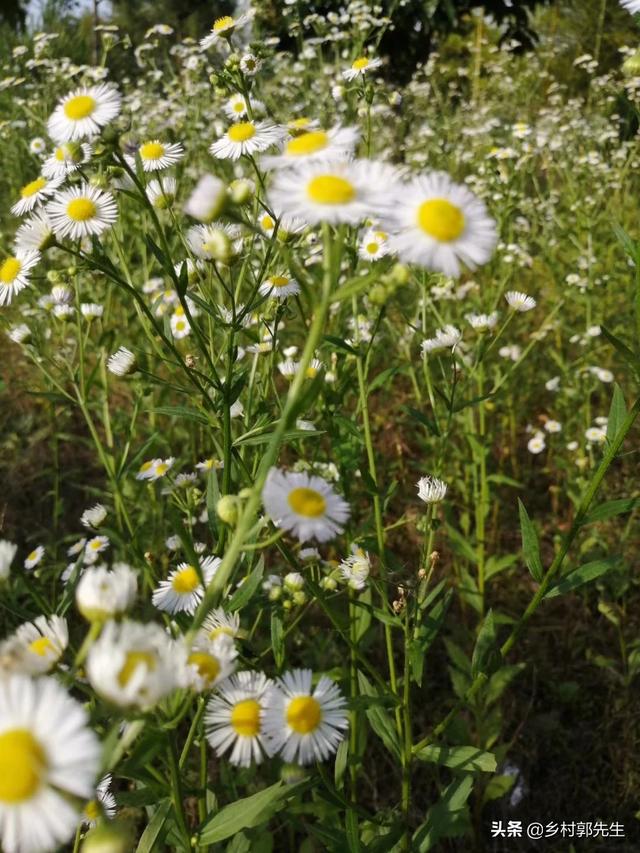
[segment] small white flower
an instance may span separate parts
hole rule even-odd
[[[176,460],[172,457],[165,459],[157,458],[144,462],[136,475],[136,479],[154,481],[166,475],[173,465]]]
[[[24,568],[28,570],[34,569],[39,564],[43,558],[45,553],[45,549],[42,545],[38,545],[35,549],[32,550],[24,560]]]
[[[0,540],[0,582],[5,580],[9,577],[11,566],[17,550],[17,545],[7,540]]]
[[[428,504],[440,502],[444,500],[448,489],[447,483],[431,475],[427,475],[419,480],[417,484],[418,496],[421,500]]]
[[[7,257],[0,265],[0,306],[10,304],[14,295],[22,291],[29,283],[32,268],[40,261],[40,252],[28,250],[18,250],[14,256]]]
[[[585,432],[585,437],[590,444],[603,444],[606,440],[606,430],[601,427],[589,427]]]
[[[259,293],[264,296],[269,296],[274,299],[278,300],[282,300],[290,296],[300,293],[300,287],[296,280],[284,275],[272,275],[261,284],[259,289]]]
[[[83,87],[75,90],[61,100],[48,121],[49,135],[58,142],[65,142],[96,137],[103,127],[117,117],[120,111],[121,99],[116,89],[110,84],[103,84],[91,87]]]
[[[124,563],[116,563],[111,571],[103,566],[89,567],[82,573],[75,592],[76,604],[81,614],[89,621],[103,621],[123,614],[131,607],[135,599],[137,591],[137,574],[131,567]]]
[[[47,205],[47,212],[54,232],[58,238],[70,237],[71,239],[78,240],[91,235],[99,235],[114,224],[117,218],[117,205],[112,195],[88,184],[82,184],[60,192],[53,201]]]
[[[169,575],[167,580],[161,581],[158,587],[153,591],[152,600],[154,606],[161,610],[171,613],[185,612],[192,615],[202,600],[206,588],[214,576],[221,562],[219,558],[207,557],[200,561],[199,572],[194,566],[187,563],[182,563],[173,571]]]
[[[184,206],[184,210],[187,214],[200,221],[206,223],[210,222],[217,218],[222,212],[228,199],[227,188],[224,182],[215,176],[208,174],[201,177]]]
[[[81,523],[88,528],[96,528],[100,526],[107,516],[107,511],[103,504],[97,503],[92,507],[84,511],[80,519]]]
[[[480,314],[470,313],[466,315],[466,319],[473,328],[479,331],[483,331],[492,329],[496,326],[498,319],[498,312],[493,312],[490,314]]]
[[[524,293],[517,291],[509,291],[505,294],[505,298],[509,306],[515,311],[522,313],[529,311],[536,307],[536,300]]]
[[[62,177],[48,179],[42,175],[36,179],[23,186],[20,191],[20,199],[11,208],[11,213],[16,216],[21,216],[36,208],[55,192],[62,182]]]
[[[545,450],[546,446],[544,435],[543,433],[538,432],[529,440],[527,444],[527,448],[529,452],[536,455],[540,453]]]
[[[350,514],[349,506],[332,488],[323,478],[303,472],[286,472],[273,467],[269,472],[262,494],[265,510],[276,526],[292,533],[302,542],[314,538],[321,542],[328,541],[340,533]]]
[[[207,739],[219,757],[232,750],[228,760],[231,764],[246,767],[250,767],[252,760],[259,764],[268,752],[265,742],[263,724],[265,701],[274,683],[262,673],[245,671],[236,673],[219,685],[217,693],[208,702],[205,717],[205,728]]]
[[[369,555],[356,545],[352,545],[351,551],[351,555],[342,561],[339,566],[340,572],[343,579],[351,589],[359,591],[365,588],[367,580],[369,576],[371,567]]]
[[[135,366],[136,360],[135,355],[128,349],[124,347],[120,347],[117,351],[110,356],[107,361],[107,369],[113,374],[121,377],[131,373]]]
[[[283,129],[269,121],[256,122],[248,120],[231,125],[223,136],[210,146],[209,150],[212,155],[220,159],[227,159],[236,160],[245,155],[252,155],[266,150],[281,140],[284,133]]]
[[[348,81],[352,81],[359,77],[364,77],[365,75],[378,68],[382,65],[382,60],[377,57],[371,57],[361,56],[354,60],[350,68],[342,72],[342,77]]]
[[[558,420],[548,419],[544,424],[544,428],[548,433],[552,434],[556,434],[562,431],[562,425]]]
[[[184,149],[182,145],[178,143],[173,144],[161,142],[160,140],[156,139],[145,142],[139,146],[138,151],[142,164],[143,170],[147,172],[162,170],[174,165],[181,160],[184,155]],[[135,164],[135,157],[133,161]]]

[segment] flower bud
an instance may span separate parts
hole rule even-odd
[[[238,497],[235,495],[225,495],[218,500],[216,507],[216,512],[219,518],[226,524],[233,526],[236,524],[238,516]]]

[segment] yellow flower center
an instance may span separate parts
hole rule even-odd
[[[38,552],[35,550],[28,555],[27,560],[28,561],[35,561],[38,557]]]
[[[154,462],[150,460],[143,463],[140,468],[140,473],[143,473],[147,471],[152,467],[153,463]]]
[[[153,671],[156,667],[156,659],[152,653],[144,651],[129,651],[126,655],[124,664],[117,676],[118,683],[121,687],[125,688],[139,667],[143,666],[149,671]]]
[[[354,186],[347,180],[339,176],[326,174],[314,177],[307,186],[307,194],[310,200],[319,204],[330,205],[346,204],[350,202],[354,199],[356,194]]]
[[[40,788],[47,765],[45,753],[41,745],[27,729],[15,728],[0,734],[0,803],[16,804],[32,798]]]
[[[30,197],[34,195],[46,186],[47,181],[44,177],[40,177],[35,180],[31,182],[26,185],[21,189],[20,194],[22,198],[26,198]]]
[[[326,132],[318,130],[301,134],[288,142],[286,146],[286,154],[294,157],[311,155],[327,147],[328,141],[328,136]]]
[[[449,242],[458,239],[465,229],[465,218],[463,212],[455,205],[446,199],[438,198],[433,198],[422,203],[418,210],[417,218],[419,227],[429,236],[443,242]]]
[[[306,378],[313,379],[316,377],[317,373],[318,372],[316,367],[310,366],[309,366],[306,371],[305,376],[306,374]]]
[[[64,106],[64,112],[67,118],[76,121],[88,117],[93,113],[97,105],[95,99],[88,95],[78,95],[67,101]]]
[[[187,566],[176,574],[172,582],[172,588],[179,594],[185,594],[193,592],[197,588],[200,583],[196,570],[193,566]]]
[[[186,322],[183,320],[178,320],[175,325],[176,331],[184,331],[186,328]],[[163,466],[159,466],[157,472],[157,473],[162,474],[166,472],[166,468],[162,471],[159,469]]]
[[[59,147],[55,149],[54,155],[56,160],[60,162],[64,162],[66,158],[66,153],[64,148],[60,147]]]
[[[276,288],[280,288],[284,287],[289,283],[289,279],[284,276],[274,276],[269,279],[269,283]]]
[[[89,544],[89,548],[96,551],[100,550],[103,544],[104,543],[100,540],[92,540]]]
[[[240,114],[244,113],[246,108],[244,100],[237,100],[232,104],[232,108],[234,112]]]
[[[217,626],[209,631],[208,636],[209,640],[213,640],[221,635],[226,635],[234,638],[234,631],[228,626],[220,625],[222,626]]]
[[[86,221],[96,216],[97,210],[97,206],[90,198],[73,198],[67,205],[66,212],[70,219],[79,222]]]
[[[359,71],[365,69],[369,65],[370,61],[367,57],[359,57],[352,63],[352,68]]]
[[[230,16],[224,16],[215,20],[212,30],[214,32],[220,32],[230,28],[234,26],[234,19]]]
[[[56,648],[48,637],[42,636],[32,641],[28,646],[29,651],[41,657],[46,657],[49,652],[56,653]]]
[[[250,122],[239,122],[231,126],[227,132],[228,137],[231,141],[239,143],[249,140],[255,135],[256,131],[254,125]]]
[[[84,814],[88,821],[96,821],[100,817],[101,811],[99,804],[97,800],[92,800],[85,805]]]
[[[310,119],[307,117],[300,117],[293,120],[288,123],[289,129],[293,131],[304,131],[310,123]]]
[[[231,725],[234,730],[239,736],[250,737],[256,736],[260,731],[260,704],[254,699],[249,699],[236,703],[231,714]]]
[[[155,472],[157,476],[163,476],[168,470],[169,466],[165,463],[161,463],[156,466]],[[182,321],[178,323],[177,322],[176,327],[181,330],[185,327],[186,323]]]
[[[270,216],[266,215],[262,217],[261,222],[262,229],[269,230],[273,229],[275,224],[273,219]]]
[[[369,254],[373,255],[377,253],[379,250],[379,244],[375,242],[371,242],[366,245],[366,250]]]
[[[300,487],[292,490],[288,496],[288,502],[290,507],[296,514],[311,518],[316,518],[323,515],[326,510],[326,500],[320,493],[313,489],[305,487]]]
[[[219,674],[221,668],[218,660],[213,656],[204,652],[194,652],[188,656],[188,663],[196,667],[199,675],[205,682],[208,685],[212,684]]]
[[[322,718],[322,712],[321,707],[317,700],[310,696],[301,696],[293,699],[289,704],[286,714],[287,723],[297,734],[307,734],[318,728]]]
[[[10,257],[5,260],[0,268],[0,281],[4,284],[11,284],[17,277],[22,267],[22,263],[15,257]]]
[[[143,160],[156,160],[162,157],[165,152],[165,146],[161,143],[156,141],[154,142],[149,142],[142,145],[139,150],[140,155]]]

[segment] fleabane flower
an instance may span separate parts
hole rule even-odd
[[[143,709],[151,707],[171,692],[179,685],[182,674],[175,665],[175,651],[173,642],[165,631],[158,625],[140,623],[126,620],[118,623],[111,621],[106,624],[100,636],[91,647],[86,662],[87,675],[92,686],[103,698],[120,707],[135,707]]]
[[[337,126],[329,130],[314,129],[294,136],[284,143],[282,150],[279,155],[266,156],[261,159],[261,165],[267,169],[285,168],[303,163],[313,162],[314,160],[347,158],[352,154],[359,139],[359,132],[357,128]]]
[[[107,516],[107,511],[103,504],[98,503],[83,512],[80,519],[82,525],[88,528],[96,528],[100,526]]]
[[[184,155],[184,149],[182,145],[178,143],[167,143],[154,139],[145,142],[139,146],[137,150],[141,160],[143,171],[148,172],[162,170],[171,167],[180,161]]]
[[[92,154],[92,147],[87,143],[67,142],[69,143],[63,143],[55,148],[53,152],[45,161],[42,168],[42,175],[49,178],[63,178],[75,172],[83,165],[90,161]]]
[[[19,674],[13,674],[2,680],[0,690],[0,845],[5,853],[32,853],[56,849],[71,838],[78,824],[79,810],[73,798],[90,798],[101,761],[100,743],[88,724],[88,716],[80,704],[69,696],[63,687],[52,678],[31,679]]]
[[[5,581],[9,576],[13,560],[17,551],[17,545],[7,540],[0,540],[0,581]]]
[[[70,237],[75,240],[94,235],[99,235],[114,224],[117,218],[117,205],[112,195],[88,184],[82,184],[60,192],[48,205],[46,209],[54,232],[58,238]]]
[[[466,319],[473,328],[478,331],[486,331],[492,329],[496,326],[498,319],[498,313],[495,311],[489,314],[483,313],[478,314],[474,313],[470,313],[466,315]]]
[[[210,642],[200,631],[194,643],[188,651],[186,661],[187,685],[198,692],[204,692],[212,689],[233,673],[236,659],[238,653],[233,641],[229,636],[221,635]]]
[[[421,346],[421,352],[423,356],[441,349],[446,349],[451,348],[452,350],[459,344],[462,339],[462,332],[450,323],[441,329],[437,329],[435,337],[424,340]]]
[[[207,739],[219,757],[232,750],[229,759],[231,764],[247,767],[254,761],[259,764],[268,753],[264,739],[263,720],[265,700],[273,682],[262,673],[245,671],[234,674],[218,686],[217,692],[208,702],[205,714],[205,730]]]
[[[278,679],[267,697],[264,719],[264,729],[271,753],[278,753],[285,762],[295,762],[305,765],[324,760],[336,751],[348,727],[348,717],[345,699],[336,684],[326,676],[321,677],[316,687],[312,689],[312,672],[308,669],[298,669],[286,673]]]
[[[364,77],[365,75],[378,68],[382,65],[382,60],[378,57],[372,57],[360,56],[354,60],[350,68],[342,72],[342,77],[348,81],[352,81],[360,77]]]
[[[336,493],[328,482],[320,477],[304,472],[288,472],[271,467],[263,489],[262,497],[265,510],[276,526],[290,532],[303,542],[313,539],[323,542],[331,539],[342,532],[350,513],[349,505]]]
[[[53,230],[50,222],[45,210],[42,207],[33,213],[31,217],[23,222],[19,227],[16,233],[14,242],[17,252],[39,251],[43,251],[51,245],[53,241]]]
[[[259,293],[264,296],[269,296],[274,299],[281,300],[293,295],[300,293],[300,287],[297,281],[285,275],[272,275],[261,284],[259,289]]]
[[[228,40],[236,29],[252,20],[253,16],[253,9],[246,13],[242,14],[235,18],[229,15],[223,16],[215,20],[212,26],[209,34],[200,40],[200,46],[202,50],[205,50],[222,40]]]
[[[290,169],[278,171],[269,192],[269,198],[272,208],[294,217],[312,225],[324,222],[335,224],[345,223],[354,225],[367,218],[379,218],[387,209],[393,196],[393,188],[397,179],[397,172],[387,164],[365,160],[346,161],[338,160],[315,160]]]
[[[175,200],[177,192],[177,183],[175,179],[171,177],[165,176],[161,179],[152,179],[147,185],[145,190],[148,199],[155,209],[164,210],[170,208]]]
[[[24,568],[28,570],[34,569],[43,559],[45,552],[44,546],[38,544],[27,556],[24,561]]]
[[[242,119],[248,115],[247,102],[251,108],[253,115],[264,112],[264,103],[258,100],[248,97],[247,98],[242,94],[238,93],[231,96],[228,101],[224,104],[223,109],[228,118],[235,120]]]
[[[55,178],[47,178],[43,176],[39,177],[23,186],[20,191],[20,198],[11,208],[11,213],[16,216],[21,216],[31,211],[38,206],[46,201],[59,187],[63,179],[59,177]]]
[[[85,805],[82,817],[85,824],[91,827],[96,826],[101,817],[110,820],[115,817],[117,806],[117,802],[115,797],[111,791],[112,778],[111,774],[107,774],[100,781],[96,787],[95,796]]]
[[[369,229],[364,233],[358,246],[358,254],[361,259],[368,261],[374,261],[379,259],[388,255],[390,251],[387,232],[376,229]]]
[[[251,155],[264,151],[281,140],[284,132],[282,128],[269,121],[256,122],[248,120],[232,124],[221,138],[210,146],[209,151],[213,156],[219,159],[226,159],[237,160],[243,155]]]
[[[443,501],[446,495],[448,487],[447,483],[434,476],[428,475],[419,480],[417,484],[418,496],[422,501],[428,504],[433,504]]]
[[[483,203],[465,186],[454,183],[445,172],[432,172],[415,177],[398,188],[390,214],[383,222],[393,234],[390,239],[391,248],[403,262],[411,263],[455,277],[459,276],[462,262],[471,270],[489,260],[497,242],[496,226]]]
[[[103,83],[95,86],[78,88],[63,98],[55,109],[48,121],[48,133],[56,142],[66,142],[84,139],[90,139],[98,135],[101,129],[119,115],[121,104],[121,98],[116,88],[110,84]]]
[[[161,582],[152,594],[152,602],[158,609],[171,613],[185,612],[192,615],[202,600],[204,593],[204,589],[210,582],[221,563],[220,559],[209,556],[200,561],[199,571],[192,565],[185,562],[178,565],[176,569],[171,572],[166,580]]]
[[[209,223],[218,217],[222,212],[228,200],[228,196],[226,184],[214,175],[207,174],[200,178],[184,206],[185,213],[204,223]]]
[[[19,672],[30,675],[40,675],[52,670],[61,658],[68,644],[68,627],[65,619],[56,615],[48,617],[41,615],[32,622],[22,623],[15,632],[0,645],[0,670]]]
[[[157,458],[144,462],[136,475],[136,479],[154,481],[166,475],[176,460],[172,457],[165,459]]]
[[[131,567],[123,563],[116,563],[111,571],[103,566],[85,568],[77,585],[75,593],[76,605],[81,614],[89,621],[104,621],[122,615],[131,607],[135,599],[137,591],[137,574]]]
[[[208,614],[203,623],[201,630],[208,640],[212,641],[221,636],[226,636],[234,639],[243,635],[240,626],[240,618],[238,613],[227,613],[221,608],[216,608]]]
[[[520,313],[524,313],[529,311],[536,307],[536,300],[524,293],[517,291],[508,291],[505,295],[505,299],[510,307],[515,311]]]
[[[15,254],[5,258],[0,265],[0,305],[9,305],[15,295],[28,286],[30,278],[30,272],[40,259],[40,253],[36,251],[18,249]]]
[[[367,580],[369,576],[371,567],[369,556],[365,551],[356,545],[352,545],[351,555],[343,560],[339,566],[340,573],[342,578],[351,589],[359,591],[365,588]]]
[[[107,361],[107,369],[113,374],[121,377],[130,373],[134,370],[136,362],[135,356],[130,350],[125,347],[120,347],[117,351],[110,356]]]

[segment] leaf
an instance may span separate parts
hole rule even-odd
[[[396,375],[399,371],[399,367],[391,367],[384,370],[371,381],[368,386],[368,391],[371,392],[384,385]]]
[[[141,836],[138,845],[136,849],[136,853],[152,853],[157,850],[160,843],[160,836],[172,805],[171,800],[167,799],[160,802],[153,816]]]
[[[347,766],[347,762],[349,755],[349,741],[346,737],[340,744],[336,753],[334,772],[334,779],[336,787],[340,791],[343,787],[344,776]]]
[[[532,576],[537,582],[541,582],[544,576],[544,572],[541,560],[538,536],[535,528],[529,517],[525,507],[521,500],[518,500],[522,545],[525,561]]]
[[[372,621],[371,609],[364,607],[359,607],[355,613],[355,639],[359,642],[366,633]],[[372,605],[372,595],[371,588],[369,585],[357,598],[364,604]]]
[[[261,556],[253,571],[249,575],[235,591],[228,603],[227,608],[228,612],[235,612],[245,606],[251,599],[261,583],[264,571],[264,560]]]
[[[583,525],[607,520],[616,516],[634,511],[640,504],[640,498],[625,498],[606,502],[596,507],[588,513],[583,522]]]
[[[453,595],[453,590],[448,590],[428,612],[423,623],[417,627],[417,635],[411,642],[409,650],[409,657],[413,679],[418,685],[422,685],[422,679],[425,655],[437,636],[442,626],[448,607]]]
[[[271,614],[271,643],[275,662],[278,669],[282,667],[285,655],[284,634],[282,619],[276,610],[273,610]]]
[[[217,504],[220,498],[220,494],[217,474],[215,468],[211,468],[208,473],[207,478],[206,504],[208,525],[214,540],[217,541],[218,537],[218,519],[216,509]]]
[[[333,346],[343,350],[352,355],[357,355],[356,349],[349,344],[344,340],[338,337],[330,335],[325,335],[324,340],[334,345]]]
[[[419,411],[412,407],[406,405],[405,409],[413,419],[425,426],[428,431],[434,435],[440,436],[440,431],[435,421],[428,418]]]
[[[412,849],[421,853],[431,850],[438,841],[444,838],[456,837],[466,833],[470,825],[469,812],[466,804],[473,786],[473,776],[466,775],[451,782],[442,795],[441,800],[429,809],[426,820],[414,833]]]
[[[631,349],[619,338],[612,333],[603,325],[601,328],[601,333],[614,347],[626,362],[637,372],[638,366],[638,359]]]
[[[473,563],[477,563],[477,555],[466,537],[461,534],[458,530],[447,523],[446,526],[448,537],[453,550]]]
[[[495,772],[497,765],[496,758],[492,753],[484,751],[472,746],[441,746],[432,744],[425,747],[416,753],[416,757],[421,760],[446,766],[458,770],[472,772],[477,770],[485,772]]]
[[[208,425],[210,421],[208,417],[200,412],[185,406],[160,406],[148,410],[149,412],[162,415],[181,418]]]
[[[400,759],[400,747],[397,732],[394,724],[388,713],[381,707],[377,705],[366,709],[365,713],[371,727],[394,757],[399,763]],[[358,672],[358,679],[360,692],[366,696],[377,697],[379,694],[363,673]]]
[[[519,558],[519,554],[510,554],[500,557],[490,556],[485,565],[485,581],[488,581],[492,577],[512,566]]]
[[[526,667],[526,663],[520,663],[516,664],[503,666],[491,675],[486,689],[485,700],[487,707],[497,701],[508,686]]]
[[[497,648],[497,635],[493,611],[489,610],[483,622],[478,635],[472,656],[471,675],[473,680],[478,675],[482,673],[488,673],[495,670],[497,661],[499,658],[499,652]]]
[[[582,566],[572,571],[556,584],[551,587],[545,595],[545,599],[555,597],[571,591],[602,576],[608,572],[620,567],[622,564],[621,556],[615,556],[609,558],[593,561]]]
[[[507,794],[515,784],[516,780],[516,775],[495,775],[489,782],[484,792],[483,803],[500,798]]]
[[[611,442],[615,439],[627,415],[627,407],[623,393],[617,382],[614,386],[613,394],[608,416],[607,427],[607,439]]]
[[[224,807],[206,822],[201,829],[198,842],[202,845],[209,845],[230,838],[239,831],[257,826],[267,821],[285,805],[285,800],[298,790],[298,786],[285,786],[281,780],[273,785],[248,797],[240,799],[233,803]]]

